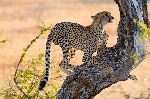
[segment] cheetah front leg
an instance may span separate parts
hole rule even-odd
[[[72,48],[71,47],[70,54],[70,59],[73,58],[74,54],[75,56],[76,49]]]
[[[97,54],[99,55],[103,53],[104,53],[104,52],[106,49],[107,48],[106,45],[102,45],[98,47],[97,50]]]

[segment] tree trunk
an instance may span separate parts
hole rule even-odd
[[[147,1],[148,0],[115,0],[116,4],[118,4],[120,13],[120,21],[118,27],[118,31],[117,29],[118,35],[117,44],[112,47],[107,48],[105,52],[102,54],[95,57],[93,57],[93,61],[86,63],[83,64],[77,67],[73,73],[67,77],[57,95],[57,99],[90,99],[97,95],[98,94],[104,89],[119,81],[124,81],[128,79],[129,77],[129,73],[136,67],[137,67],[140,62],[145,58],[146,55],[145,42],[143,38],[141,42],[138,41],[138,38],[141,32],[140,28],[134,23],[134,19],[136,19],[141,22],[143,22],[148,25]],[[133,57],[134,55],[138,55],[140,58],[139,60],[135,61]]]

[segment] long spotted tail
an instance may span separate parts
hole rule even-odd
[[[49,80],[50,72],[49,71],[51,63],[50,56],[50,49],[52,41],[52,37],[51,34],[50,34],[47,39],[46,46],[46,53],[45,57],[46,63],[45,75],[43,79],[42,81],[41,79],[41,81],[38,88],[39,92],[41,89],[42,91],[48,81]]]

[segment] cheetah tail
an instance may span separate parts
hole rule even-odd
[[[50,34],[47,39],[46,46],[46,56],[45,54],[46,65],[45,74],[43,80],[41,80],[41,81],[38,88],[39,91],[43,90],[43,89],[48,81],[49,80],[50,72],[49,71],[51,62],[50,57],[50,49],[52,41],[52,37],[51,34]]]

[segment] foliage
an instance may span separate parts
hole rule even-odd
[[[45,65],[45,54],[44,54],[41,52],[39,52],[38,56],[31,59],[28,59],[28,61],[23,61],[26,56],[27,52],[31,47],[36,40],[40,38],[41,35],[45,34],[45,33],[53,28],[53,25],[47,27],[42,23],[41,27],[40,25],[41,32],[36,38],[31,41],[29,45],[27,45],[27,47],[23,49],[23,53],[16,67],[15,74],[13,75],[14,81],[13,83],[12,80],[9,83],[9,87],[3,89],[0,93],[1,97],[2,97],[5,99],[12,99],[16,98],[20,99],[43,99],[47,98],[51,99],[55,99],[57,91],[59,90],[61,83],[61,82],[58,82],[58,78],[59,80],[62,78],[60,70],[54,61],[53,63],[52,61],[51,73],[52,71],[51,79],[47,85],[48,89],[44,90],[43,92],[39,92],[37,91],[38,87],[39,84],[41,79],[42,79],[44,75],[44,70],[42,73],[41,69],[46,69],[42,67],[46,66]]]

